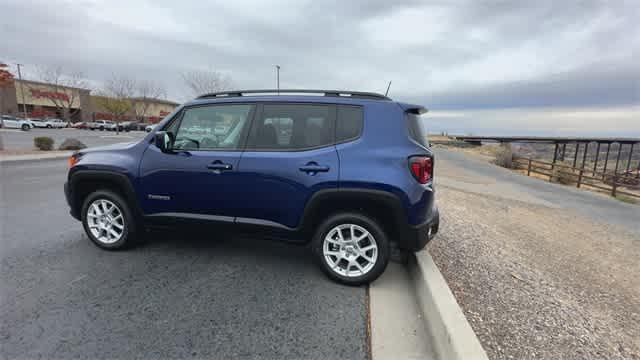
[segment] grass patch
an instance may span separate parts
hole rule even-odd
[[[614,197],[620,201],[631,204],[640,204],[640,199],[628,196],[622,195],[616,195],[616,197]]]

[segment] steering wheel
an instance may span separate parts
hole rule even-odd
[[[199,149],[200,145],[200,142],[192,138],[185,137],[181,137],[181,138],[176,140],[176,142],[179,141],[186,141],[194,143],[196,145],[196,149]]]

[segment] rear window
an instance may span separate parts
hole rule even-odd
[[[426,147],[429,147],[427,136],[427,131],[424,120],[420,115],[412,113],[406,113],[407,118],[409,135],[414,141]]]

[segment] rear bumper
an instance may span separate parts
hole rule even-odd
[[[399,245],[403,248],[413,251],[418,251],[424,248],[430,240],[431,241],[435,236],[439,229],[439,211],[437,207],[434,207],[428,219],[424,223],[417,225],[408,225],[405,233],[404,240]]]

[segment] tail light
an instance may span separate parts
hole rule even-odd
[[[431,180],[433,171],[433,162],[431,157],[425,156],[413,156],[409,158],[409,168],[413,176],[419,183],[424,184],[428,183]]]

